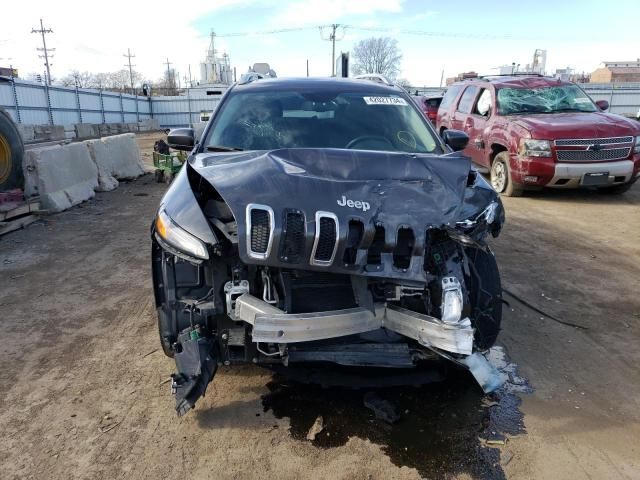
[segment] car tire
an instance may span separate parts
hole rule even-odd
[[[502,195],[510,197],[521,197],[524,191],[522,186],[513,182],[511,172],[509,161],[509,153],[505,151],[497,154],[491,166],[490,175],[491,186],[499,193]]]
[[[606,187],[598,189],[598,192],[604,194],[617,195],[622,194],[628,191],[632,187],[635,182],[630,182],[620,185],[610,186],[612,187]]]
[[[474,337],[474,343],[477,349],[483,351],[488,349],[494,345],[499,334],[502,316],[502,291],[500,275],[495,257],[489,249],[485,251],[478,248],[466,250],[470,266],[471,274],[468,278],[469,299],[471,307],[470,320],[475,330]]]
[[[18,130],[13,121],[6,112],[0,110],[0,191],[18,188],[23,188],[24,184],[22,165],[24,153],[24,147],[22,139]]]

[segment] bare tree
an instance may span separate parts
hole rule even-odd
[[[71,87],[75,87],[76,85],[80,88],[96,88],[95,75],[87,71],[81,72],[77,70],[74,70],[61,79],[60,82],[63,86]]]
[[[90,88],[101,89],[126,93],[131,93],[131,81],[129,69],[122,69],[115,72],[104,72],[100,73],[80,72],[76,70],[72,71],[56,83],[69,87]],[[134,87],[141,84],[143,78],[142,75],[134,70],[132,71]]]
[[[166,95],[176,95],[177,91],[177,78],[175,69],[169,69],[164,73],[163,77],[156,82],[154,82],[154,86],[158,89],[163,89]]]
[[[395,80],[400,72],[400,64],[402,59],[402,55],[397,44],[397,40],[387,37],[373,37],[361,41],[356,44],[353,50],[354,63],[352,68],[355,74],[363,74],[372,73],[384,75],[391,80]]]

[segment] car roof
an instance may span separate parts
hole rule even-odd
[[[568,85],[572,85],[571,82],[561,80],[554,77],[547,77],[539,75],[495,75],[493,76],[487,76],[469,79],[454,83],[454,85],[467,85],[476,83],[485,82],[492,84],[497,88],[503,87],[518,88],[536,88],[549,86]]]
[[[405,91],[396,85],[387,85],[370,80],[345,78],[326,78],[302,77],[300,78],[273,78],[256,80],[243,84],[239,83],[234,86],[232,90],[239,91],[284,91],[290,89],[295,90],[299,89],[330,93],[334,92],[338,93],[342,91],[389,94],[390,93],[405,93]]]

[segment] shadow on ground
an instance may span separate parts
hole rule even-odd
[[[308,432],[318,417],[322,417],[324,428],[311,443],[320,448],[331,448],[344,445],[351,436],[366,439],[381,446],[395,465],[416,468],[421,476],[429,478],[447,478],[453,475],[465,473],[474,478],[506,478],[501,466],[500,449],[486,444],[487,440],[501,442],[505,437],[525,433],[519,397],[505,391],[485,395],[467,372],[451,368],[444,381],[416,387],[412,386],[374,389],[368,388],[324,387],[314,384],[303,384],[277,373],[267,386],[270,392],[262,397],[265,411],[271,410],[277,418],[289,417],[290,421],[290,433],[293,438],[306,441]],[[364,394],[372,391],[392,404],[400,415],[399,421],[392,425],[378,419],[363,403]]]

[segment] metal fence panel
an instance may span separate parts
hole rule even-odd
[[[16,90],[19,107],[32,107],[46,109],[48,104],[46,89],[38,85],[35,87],[30,85],[16,84]]]
[[[171,96],[144,97],[90,89],[78,89],[55,86],[49,87],[37,83],[14,79],[13,83],[9,81],[0,83],[0,106],[7,110],[14,120],[26,124],[44,124],[53,123],[66,125],[74,123],[113,123],[124,122],[131,123],[149,118],[156,118],[162,128],[184,126],[199,122],[201,113],[211,114],[220,103],[220,96],[208,96],[199,89],[186,91],[185,95]],[[634,84],[582,84],[581,87],[595,100],[607,100],[610,104],[610,112],[631,116],[636,114],[640,105],[640,83]],[[410,87],[409,92],[413,94],[416,90],[423,95],[439,95],[445,90],[437,87]]]
[[[80,106],[82,110],[92,110],[97,111],[101,110],[100,95],[98,91],[79,91]]]

